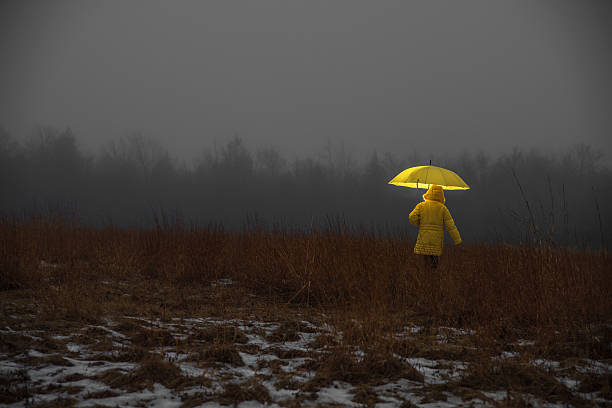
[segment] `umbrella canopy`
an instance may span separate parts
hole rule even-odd
[[[420,188],[427,189],[433,184],[438,185],[447,190],[466,190],[470,188],[460,176],[450,170],[435,166],[430,165],[428,166],[419,166],[408,168],[400,173],[389,182],[389,184],[414,188]]]

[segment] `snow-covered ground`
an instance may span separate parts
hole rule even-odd
[[[470,361],[451,360],[393,355],[395,359],[417,370],[423,380],[392,375],[372,382],[360,380],[353,383],[339,379],[321,370],[335,349],[316,342],[322,338],[333,339],[343,335],[327,324],[316,325],[308,321],[281,322],[239,319],[188,318],[165,321],[125,316],[114,321],[53,332],[8,326],[0,328],[8,351],[0,354],[0,405],[12,407],[53,406],[110,406],[191,407],[328,406],[427,407],[491,406],[518,395],[502,390],[478,390],[470,395],[443,386],[460,378],[470,366]],[[580,381],[571,372],[583,375],[609,376],[612,371],[611,361],[577,360],[572,371],[558,362],[540,359],[532,362],[533,366],[548,372],[577,398],[594,405],[612,403],[599,391],[579,393]],[[473,333],[450,328],[439,328],[434,340],[442,345]],[[548,407],[566,406],[567,402],[545,401],[535,395],[521,394],[521,398],[535,406]],[[408,341],[422,332],[419,326],[410,326],[396,336]],[[516,359],[520,352],[503,352],[493,359]],[[356,363],[365,355],[363,350],[354,349]],[[518,343],[518,348],[531,345],[527,340]]]

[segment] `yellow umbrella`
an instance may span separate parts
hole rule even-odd
[[[419,166],[408,168],[400,173],[389,182],[389,184],[414,188],[420,188],[427,189],[433,184],[438,185],[447,190],[466,190],[470,188],[460,176],[450,170],[435,166],[430,165],[428,166]]]

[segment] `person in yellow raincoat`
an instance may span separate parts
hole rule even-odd
[[[459,232],[449,211],[445,205],[445,199],[442,187],[438,185],[431,185],[427,192],[423,196],[424,201],[419,203],[409,215],[409,222],[419,228],[418,236],[414,249],[414,254],[424,255],[429,261],[434,269],[437,267],[439,258],[442,252],[444,237],[444,228],[445,226],[456,246],[462,242]]]

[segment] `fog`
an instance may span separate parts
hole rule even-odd
[[[456,170],[473,188],[468,192],[448,192],[448,204],[468,241],[489,240],[519,242],[536,217],[540,235],[552,234],[557,241],[596,245],[609,238],[610,170],[612,166],[612,34],[608,28],[612,10],[608,1],[332,1],[132,1],[3,1],[0,5],[0,126],[2,130],[2,210],[9,215],[61,209],[93,225],[153,225],[155,216],[204,224],[214,222],[235,229],[256,215],[262,222],[294,226],[325,223],[326,217],[344,216],[351,224],[410,231],[406,216],[423,192],[389,186],[386,181],[405,168],[430,162]],[[533,215],[526,217],[526,200]]]
[[[21,217],[56,214],[94,226],[114,226],[139,228],[210,227],[233,231],[256,228],[297,232],[307,230],[369,231],[382,236],[389,234],[416,237],[416,229],[408,224],[408,215],[425,191],[393,186],[386,183],[398,172],[415,163],[425,163],[427,158],[415,153],[404,155],[373,152],[367,162],[360,164],[338,145],[331,144],[317,157],[288,159],[270,147],[251,152],[238,137],[206,153],[191,166],[184,166],[171,157],[163,146],[140,135],[118,139],[93,156],[85,154],[78,149],[75,135],[68,131],[42,130],[22,145],[5,131],[0,133],[1,213]],[[575,145],[559,157],[534,150],[524,151],[517,150],[495,157],[482,153],[432,156],[434,164],[455,170],[470,184],[470,191],[446,191],[447,204],[465,241],[489,243],[541,243],[598,248],[608,245],[612,236],[611,223],[612,171],[601,163],[601,154],[586,145]]]
[[[609,27],[612,6],[606,1],[391,1],[177,1],[3,1],[1,7],[0,124],[17,137],[25,139],[39,126],[73,129],[85,149],[94,151],[115,138],[139,132],[166,145],[172,154],[190,161],[215,142],[222,145],[238,135],[249,148],[274,147],[287,156],[315,155],[330,141],[344,144],[347,151],[365,160],[372,150],[389,151],[451,152],[465,150],[501,153],[516,147],[561,151],[576,143],[589,144],[611,158],[612,98],[612,37]]]

